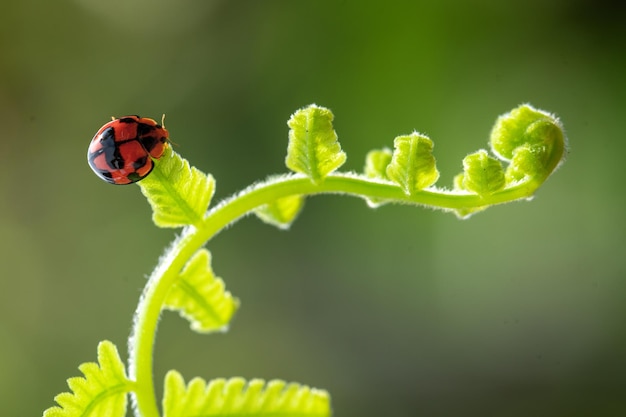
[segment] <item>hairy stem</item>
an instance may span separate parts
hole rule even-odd
[[[399,186],[392,183],[373,180],[360,175],[335,173],[330,175],[320,184],[314,184],[305,175],[293,174],[272,178],[262,183],[255,185],[228,199],[208,211],[202,222],[196,227],[187,227],[162,257],[158,266],[150,277],[136,310],[133,328],[129,341],[129,377],[137,383],[134,393],[135,415],[139,417],[156,417],[160,415],[154,387],[153,368],[153,353],[158,321],[164,302],[169,290],[179,276],[180,271],[193,254],[227,226],[260,206],[291,195],[344,194],[360,197],[387,200],[403,204],[425,205],[448,209],[468,209],[503,203],[532,196],[540,182],[531,181],[510,187],[486,197],[482,197],[472,194],[462,194],[434,189],[418,191],[410,195],[405,194]]]

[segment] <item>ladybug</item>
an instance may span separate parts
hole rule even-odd
[[[153,119],[140,117],[136,115],[132,115],[115,119],[101,127],[95,135],[88,148],[88,162],[93,171],[103,180],[112,184],[129,184],[134,183],[146,177],[152,170],[154,166],[153,160],[161,157],[167,145],[169,138],[167,130]]]

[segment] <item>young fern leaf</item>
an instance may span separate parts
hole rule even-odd
[[[186,387],[182,376],[177,371],[170,371],[166,376],[163,403],[164,417],[194,417],[198,416],[209,417],[243,416],[254,417],[328,417],[331,413],[329,394],[325,391],[311,388],[294,383],[288,384],[283,381],[275,380],[268,382],[258,379],[254,379],[248,382],[241,378],[217,379],[207,382],[200,378],[193,378]]]
[[[563,127],[557,117],[549,113],[525,104],[499,117],[492,130],[490,137],[490,142],[493,152],[504,160],[511,161],[506,173],[507,180],[510,182],[533,178],[541,182],[545,180],[565,160],[567,143]]]
[[[366,161],[364,171],[365,177],[385,180],[389,180],[386,170],[392,159],[392,151],[387,148],[382,148],[384,149],[370,151],[366,156]]]
[[[472,215],[476,213],[487,209],[489,206],[484,206],[482,207],[467,208],[459,209],[455,209],[454,212],[459,219],[467,219]],[[455,176],[453,180],[454,190],[458,192],[469,192],[465,187],[465,173],[460,173]]]
[[[407,195],[411,195],[434,184],[440,176],[436,166],[435,158],[432,154],[433,146],[433,142],[427,137],[414,132],[410,135],[396,137],[394,140],[394,149],[391,161],[386,169],[386,173],[389,179],[398,184]]]
[[[364,169],[364,173],[367,178],[376,179],[384,181],[389,181],[386,170],[392,159],[392,151],[386,147],[382,149],[369,151],[366,156],[366,160]],[[370,197],[366,199],[367,204],[372,208],[378,207],[389,201],[382,199]]]
[[[464,171],[462,179],[462,184],[463,189],[477,194],[481,196],[487,196],[501,190],[505,185],[505,177],[504,170],[500,161],[494,158],[489,156],[485,150],[481,150],[473,154],[466,156],[463,161]]]
[[[283,230],[287,230],[303,208],[304,202],[304,197],[299,195],[294,195],[281,198],[276,200],[272,203],[264,205],[255,210],[255,214],[264,222],[277,227]]]
[[[223,280],[215,276],[211,268],[211,259],[209,251],[201,248],[188,262],[181,272],[179,278],[170,289],[165,301],[165,308],[177,311],[191,323],[191,329],[200,333],[207,333],[226,330],[228,325],[239,305],[239,301],[225,290]]]
[[[483,150],[467,156],[463,161],[464,172],[454,178],[454,190],[477,194],[485,200],[485,206],[459,209],[454,210],[458,217],[465,218],[488,207],[490,198],[501,192],[519,192],[520,197],[531,198],[532,194],[559,166],[565,160],[567,143],[562,124],[556,117],[546,112],[526,104],[498,117],[490,136],[490,143],[492,151],[497,157],[510,163],[504,172],[500,162],[491,157]]]
[[[189,162],[173,151],[171,147],[167,147],[161,158],[156,162],[152,173],[141,181],[137,183],[148,200],[153,210],[153,220],[156,226],[174,228],[190,225],[199,225],[203,219],[215,190],[215,179],[209,174],[205,174],[194,167],[190,167]]]
[[[127,379],[122,361],[114,344],[108,341],[101,341],[98,346],[98,363],[84,363],[78,367],[85,377],[76,377],[68,379],[68,384],[73,393],[62,393],[56,396],[55,400],[59,406],[51,407],[44,412],[43,417],[122,417],[126,416],[127,400],[127,393],[132,390],[132,382]]]
[[[320,184],[326,176],[340,167],[346,161],[346,154],[342,151],[332,124],[334,116],[330,110],[316,105],[311,105],[295,112],[287,122],[290,128],[289,135],[288,150],[285,162],[287,167],[293,171],[304,174],[309,177],[314,184]]]
[[[525,144],[515,149],[510,165],[507,168],[505,177],[508,183],[513,183],[518,181],[522,181],[526,178],[531,177],[543,176],[546,164],[541,160],[545,159],[545,153],[541,147]]]

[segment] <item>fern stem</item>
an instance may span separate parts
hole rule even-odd
[[[472,208],[497,204],[530,197],[540,183],[530,182],[511,187],[484,198],[475,195],[454,193],[435,189],[418,191],[410,195],[405,194],[400,187],[391,183],[376,181],[359,175],[338,173],[329,175],[321,184],[315,184],[304,175],[292,174],[271,178],[264,182],[252,186],[238,194],[226,199],[209,211],[197,227],[187,227],[162,257],[158,266],[149,279],[137,308],[129,343],[129,377],[136,382],[137,387],[134,393],[135,416],[140,417],[160,417],[154,384],[153,365],[153,353],[158,321],[167,293],[177,278],[180,271],[193,254],[227,226],[260,206],[291,195],[309,195],[329,193],[338,193],[361,197],[389,200],[398,203],[433,206],[445,209]]]
[[[177,278],[179,272],[187,261],[206,241],[206,233],[199,233],[200,229],[193,229],[192,233],[185,233],[172,244],[149,279],[138,305],[133,322],[133,327],[129,341],[129,377],[137,383],[133,398],[136,417],[160,417],[154,386],[153,363],[153,354],[158,322],[164,301],[170,288]]]

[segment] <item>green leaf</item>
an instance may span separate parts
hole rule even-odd
[[[311,105],[295,112],[288,121],[288,126],[290,127],[288,148],[286,160],[287,167],[293,171],[307,175],[315,185],[321,183],[327,175],[339,168],[346,161],[346,154],[342,151],[332,124],[333,116],[332,112],[328,109],[314,105]]]
[[[542,176],[545,172],[545,157],[546,155],[542,148],[538,146],[533,146],[526,144],[515,149],[511,162],[506,171],[506,177],[508,182],[513,182],[522,180],[528,177]]]
[[[203,173],[194,167],[190,167],[189,162],[167,147],[166,151],[160,159],[156,161],[153,171],[145,178],[137,183],[148,200],[153,210],[153,222],[160,227],[182,227],[188,225],[199,225],[203,219],[215,190],[215,182],[212,176]]]
[[[392,159],[392,151],[387,148],[369,151],[366,157],[364,173],[367,178],[376,179],[384,181],[389,181],[386,170]],[[371,197],[364,198],[365,199],[369,207],[374,208],[380,207],[382,205],[389,202],[389,200]]]
[[[386,172],[389,179],[400,185],[403,190],[407,195],[411,195],[415,192],[433,185],[439,177],[439,173],[436,167],[436,161],[432,154],[433,146],[433,142],[427,137],[414,132],[410,135],[396,137],[394,140],[394,149],[391,162],[386,168]]]
[[[211,268],[211,257],[209,251],[201,248],[188,262],[181,272],[179,278],[171,288],[165,300],[165,308],[177,311],[191,323],[192,330],[201,333],[206,333],[226,330],[228,325],[239,305],[239,301],[226,291],[223,280],[215,276]]]
[[[384,149],[370,151],[366,156],[366,161],[364,169],[364,174],[369,178],[373,178],[387,180],[389,179],[386,172],[387,166],[391,163],[392,157],[392,151],[387,148],[382,148]]]
[[[275,226],[284,230],[288,229],[292,223],[296,218],[302,209],[304,204],[304,197],[299,195],[294,195],[277,199],[272,203],[261,206],[255,210],[255,214],[264,222]]]
[[[62,393],[56,396],[55,400],[59,405],[48,409],[44,412],[43,417],[122,417],[126,416],[127,394],[132,388],[132,384],[126,377],[124,367],[115,345],[108,341],[101,341],[98,346],[98,359],[99,365],[95,363],[84,363],[79,366],[80,371],[84,374],[84,377],[76,377],[68,379],[68,384],[73,393]]]
[[[481,150],[465,157],[463,161],[464,171],[464,175],[462,179],[462,185],[464,189],[482,196],[486,196],[502,189],[505,185],[505,179],[504,170],[500,161],[494,158],[489,156],[485,150]]]
[[[510,177],[536,176],[543,180],[549,175],[565,160],[567,143],[563,127],[557,117],[547,112],[535,108],[526,104],[519,107],[499,117],[496,122],[490,136],[490,142],[493,152],[504,160],[511,160],[515,159]],[[526,148],[521,154],[516,154],[519,148]],[[524,160],[527,155],[530,160]]]
[[[331,413],[329,396],[326,391],[311,388],[293,383],[288,384],[284,381],[276,380],[268,382],[256,378],[248,382],[241,378],[217,379],[207,382],[200,378],[193,378],[187,386],[179,372],[171,371],[166,375],[163,405],[164,417],[195,417],[199,416],[208,417],[244,416],[265,417],[328,417]]]
[[[482,207],[467,208],[455,209],[454,212],[458,218],[463,219],[467,219],[472,215],[478,212],[485,210],[489,206],[484,206]],[[453,187],[455,191],[461,191],[466,193],[470,193],[465,187],[464,183],[465,173],[460,173],[454,177],[453,183],[455,187]]]

